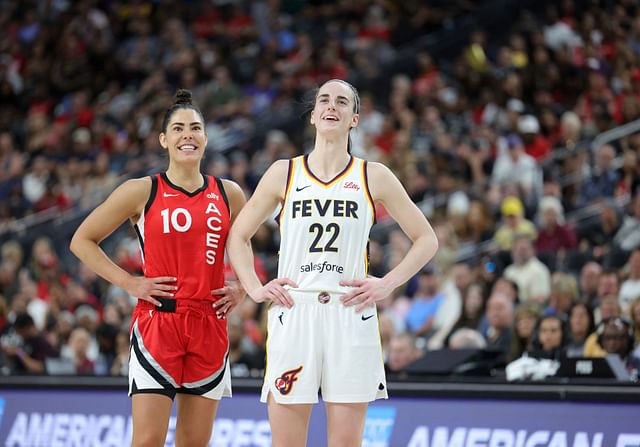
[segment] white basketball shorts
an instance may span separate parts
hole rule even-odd
[[[376,307],[368,308],[357,314],[354,307],[345,307],[339,300],[340,294],[328,294],[324,292],[302,292],[289,290],[295,305],[290,309],[272,304],[268,312],[267,364],[261,398],[265,403],[270,392],[277,403],[317,403],[319,389],[325,402],[346,403],[370,402],[377,399],[388,398]]]

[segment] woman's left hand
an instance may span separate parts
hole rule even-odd
[[[216,313],[219,318],[225,318],[227,314],[233,310],[244,298],[246,294],[239,281],[225,281],[225,286],[222,288],[212,290],[211,294],[215,296],[219,296],[218,300],[213,303],[213,307],[216,308]]]
[[[341,281],[339,285],[344,286],[353,287],[353,289],[341,296],[340,299],[345,306],[356,306],[356,312],[360,312],[367,307],[375,305],[375,302],[385,299],[394,291],[382,278],[369,277],[365,279],[358,279]]]

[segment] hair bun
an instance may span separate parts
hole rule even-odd
[[[192,94],[190,90],[184,89],[178,89],[175,95],[176,99],[175,104],[187,104],[191,105],[193,104],[192,99]]]

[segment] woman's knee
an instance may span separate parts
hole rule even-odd
[[[204,447],[208,446],[212,433],[212,427],[208,429],[204,427],[200,427],[200,429],[193,429],[191,426],[189,429],[177,427],[175,433],[175,443],[176,447]]]
[[[143,433],[134,433],[131,446],[134,447],[164,447],[165,443],[165,439],[166,435],[162,433],[155,433],[152,431],[146,431]]]

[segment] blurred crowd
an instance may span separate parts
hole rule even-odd
[[[310,90],[332,77],[353,80],[361,95],[360,124],[352,133],[353,154],[391,167],[433,223],[441,244],[435,260],[380,305],[380,329],[388,372],[398,374],[428,351],[469,348],[497,350],[490,369],[499,369],[525,355],[540,358],[618,354],[632,373],[640,363],[640,133],[632,133],[599,145],[596,135],[640,118],[640,6],[636,0],[539,2],[538,8],[515,15],[508,29],[475,29],[459,52],[443,55],[423,46],[421,38],[474,13],[477,2],[321,1],[82,1],[2,2],[0,3],[0,235],[0,321],[2,374],[36,373],[126,375],[130,316],[136,298],[102,280],[61,251],[60,235],[48,234],[25,244],[15,225],[45,212],[55,216],[88,211],[125,178],[162,170],[167,161],[157,141],[161,117],[177,87],[191,89],[204,114],[209,141],[203,172],[237,181],[249,196],[271,162],[310,150],[312,133],[304,113]],[[260,376],[264,367],[264,309],[247,299],[229,318],[230,356],[234,376]],[[384,208],[376,209],[379,225],[370,242],[370,273],[379,277],[395,266],[410,245],[402,232],[389,224]],[[264,281],[274,276],[279,235],[274,221],[261,227],[254,240],[257,267]],[[113,255],[118,264],[134,274],[141,271],[136,237],[119,232]],[[401,71],[392,70],[400,48],[414,48],[412,65]]]

